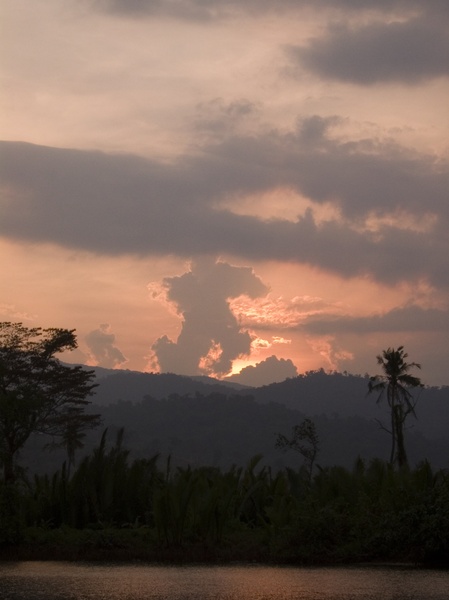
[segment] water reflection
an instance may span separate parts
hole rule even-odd
[[[0,565],[0,596],[2,600],[210,600],[428,600],[447,600],[449,587],[449,572],[395,568],[320,568],[312,569],[288,567],[239,566],[199,566],[177,567],[134,565],[108,565],[41,562],[25,562],[10,564],[4,563]]]

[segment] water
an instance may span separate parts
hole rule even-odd
[[[16,563],[0,563],[0,600],[279,600],[447,600],[449,596],[449,571],[418,570],[409,568],[312,568],[245,566],[197,566],[175,567],[148,565],[102,565],[85,563],[47,562],[20,562]]]

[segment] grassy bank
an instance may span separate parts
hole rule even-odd
[[[188,541],[176,546],[167,546],[159,542],[155,531],[143,527],[136,529],[86,529],[80,530],[65,528],[57,529],[27,528],[20,543],[0,546],[0,560],[57,560],[80,561],[140,561],[166,563],[211,563],[256,562],[267,563],[276,562],[276,558],[261,538],[260,533],[252,534],[237,532],[228,536],[218,546],[206,541]]]
[[[236,531],[225,536],[220,545],[201,540],[187,540],[180,545],[167,546],[157,539],[157,532],[148,528],[126,529],[111,528],[78,530],[69,528],[49,529],[33,527],[23,531],[23,539],[18,543],[0,546],[0,561],[27,561],[31,560],[48,561],[130,562],[137,561],[166,564],[220,564],[243,563],[309,565],[329,565],[367,563],[402,563],[449,568],[449,556],[442,554],[420,558],[409,547],[401,552],[381,554],[373,546],[370,552],[355,544],[340,543],[325,547],[320,544],[300,543],[291,538],[274,540],[259,530]]]

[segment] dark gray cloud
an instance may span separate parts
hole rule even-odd
[[[407,149],[389,140],[364,139],[359,141],[344,141],[328,135],[330,129],[342,120],[338,117],[327,117],[313,116],[299,121],[297,130],[284,135],[274,131],[256,136],[233,136],[214,146],[205,147],[204,164],[214,181],[219,181],[229,174],[231,180],[226,184],[229,192],[248,191],[254,192],[281,185],[291,187],[318,203],[332,202],[339,206],[345,217],[353,219],[373,213],[379,216],[399,210],[406,210],[420,214],[442,210],[449,214],[446,198],[449,185],[449,166],[438,161],[437,157],[424,155]]]
[[[238,267],[208,259],[202,259],[193,263],[191,271],[177,277],[170,277],[163,280],[167,300],[175,305],[177,310],[182,317],[182,330],[175,343],[166,336],[159,338],[152,346],[161,372],[173,372],[190,375],[203,374],[220,376],[229,372],[232,366],[232,361],[240,356],[249,355],[251,346],[251,336],[246,330],[242,330],[229,305],[229,300],[244,294],[252,298],[267,295],[268,289],[249,267]]]
[[[321,335],[349,333],[365,334],[369,333],[390,332],[394,333],[403,332],[440,332],[449,331],[449,312],[437,309],[425,309],[412,305],[404,307],[398,307],[384,314],[365,317],[356,317],[344,316],[338,317],[326,315],[310,318],[301,328],[310,333]]]
[[[185,20],[197,21],[201,22],[213,20],[227,16],[230,11],[234,12],[236,8],[236,4],[235,0],[226,0],[222,3],[215,0],[92,0],[92,4],[100,10],[106,11],[119,16],[140,17],[167,17]]]
[[[165,17],[198,22],[206,24],[229,17],[249,14],[252,18],[270,13],[290,14],[292,18],[300,18],[301,11],[318,13],[323,22],[328,24],[328,33],[310,41],[307,46],[290,46],[289,53],[294,64],[308,69],[323,77],[364,85],[382,82],[399,82],[411,84],[424,80],[449,75],[449,14],[448,3],[444,0],[326,0],[315,0],[312,7],[309,0],[282,0],[275,2],[267,0],[225,0],[221,2],[214,0],[92,0],[94,7],[120,17],[143,18]]]
[[[356,28],[343,25],[331,27],[327,36],[314,39],[307,46],[290,48],[290,54],[294,61],[323,77],[330,79],[336,79],[358,84],[375,84],[381,82],[399,82],[412,84],[436,77],[449,75],[449,32],[446,24],[424,19],[415,19],[405,22],[401,21],[386,23],[377,22]]]
[[[433,157],[410,151],[389,141],[366,140],[351,142],[328,136],[328,130],[339,122],[338,118],[313,117],[300,122],[296,131],[284,134],[274,131],[256,136],[230,136],[220,143],[205,145],[201,151],[168,165],[130,155],[109,155],[98,152],[59,149],[12,142],[2,142],[0,172],[2,187],[2,202],[0,210],[0,234],[9,238],[40,242],[53,242],[62,246],[109,254],[160,255],[171,254],[188,257],[229,253],[253,260],[284,260],[310,264],[346,276],[367,275],[389,283],[424,278],[436,286],[449,284],[447,264],[449,212],[449,166]],[[221,207],[223,201],[243,195],[275,190],[281,188],[290,188],[307,197],[315,204],[330,203],[341,212],[342,218],[318,224],[310,210],[294,222],[237,215]],[[434,218],[426,230],[403,228],[403,222],[410,218],[421,226],[429,214]],[[371,231],[363,227],[366,218],[388,219]]]
[[[90,4],[100,10],[121,16],[140,17],[144,16],[148,17],[163,16],[186,20],[207,21],[219,19],[238,14],[249,14],[256,17],[257,14],[295,12],[305,9],[310,10],[312,3],[308,0],[254,0],[194,0],[90,0]],[[408,13],[430,13],[440,17],[449,16],[449,12],[446,0],[381,0],[313,0],[313,10],[331,10],[332,14],[342,12],[347,14],[367,12],[388,15],[400,11]]]

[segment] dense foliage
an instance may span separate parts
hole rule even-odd
[[[386,384],[392,417],[394,449],[389,463],[372,457],[371,433],[364,419],[343,420],[323,415],[311,419],[277,403],[260,404],[253,397],[216,391],[208,396],[172,394],[162,400],[146,396],[136,403],[120,400],[102,409],[105,422],[115,426],[115,441],[105,428],[99,442],[84,433],[98,424],[100,416],[88,411],[93,372],[61,364],[54,354],[77,346],[73,331],[28,329],[19,324],[0,323],[0,465],[0,558],[139,558],[149,560],[250,560],[303,563],[332,563],[348,561],[396,560],[449,565],[449,471],[433,468],[427,460],[409,469],[404,447],[403,428],[406,415],[415,410],[408,392],[402,385],[419,384],[419,379],[407,380],[408,366],[401,348],[397,357],[384,352],[385,379],[371,379],[372,390],[380,392]],[[26,471],[15,460],[27,443],[41,460],[43,446],[34,434],[51,434],[64,449],[66,459],[59,468]],[[367,459],[358,458],[353,467],[330,466],[338,462],[338,448],[345,445],[352,458],[363,450]],[[265,462],[268,447],[282,457],[282,451],[292,450],[289,462]],[[398,358],[396,378],[392,383],[390,370],[392,356]],[[75,466],[75,451],[87,442],[88,448]],[[321,451],[330,453],[334,462],[321,462]],[[260,443],[264,456],[247,452]],[[352,450],[350,442],[356,430],[358,435]],[[132,430],[126,439],[123,425]],[[291,429],[291,438],[281,433]],[[129,449],[131,439],[138,447]]]
[[[85,457],[70,477],[65,465],[51,476],[35,476],[32,481],[23,480],[16,497],[16,522],[14,528],[3,520],[1,527],[2,555],[10,551],[12,542],[47,543],[38,547],[42,558],[51,539],[55,556],[64,556],[64,546],[72,544],[76,549],[75,557],[86,556],[86,550],[108,551],[110,557],[125,552],[127,557],[153,558],[207,556],[220,560],[250,559],[304,563],[380,560],[408,560],[443,564],[449,560],[449,473],[441,470],[435,472],[427,462],[412,470],[407,468],[396,470],[386,462],[374,460],[367,464],[359,459],[351,470],[340,467],[317,468],[311,480],[307,468],[285,469],[275,473],[263,466],[261,456],[255,456],[245,468],[234,466],[226,470],[212,467],[172,467],[169,460],[160,465],[158,458],[130,460],[128,451],[123,445],[123,431],[111,445],[105,431],[99,444],[90,455]],[[0,498],[5,485],[0,483]]]
[[[234,463],[244,465],[255,453],[263,453],[265,464],[275,467],[292,466],[289,454],[283,455],[274,449],[273,438],[279,431],[288,435],[293,426],[308,418],[314,420],[321,443],[318,463],[322,465],[340,464],[350,468],[359,454],[368,461],[377,457],[386,459],[390,456],[391,435],[379,428],[379,420],[389,429],[390,409],[387,400],[376,403],[376,396],[368,396],[369,377],[318,371],[259,388],[239,390],[209,385],[190,378],[167,374],[138,373],[102,370],[98,375],[93,403],[104,418],[105,427],[125,426],[126,443],[134,455],[172,454],[174,460],[185,458],[191,465],[210,464],[226,469]],[[449,386],[439,388],[420,387],[414,393],[416,419],[410,415],[405,427],[404,436],[410,466],[415,466],[426,457],[437,468],[446,468],[449,449],[447,434],[449,424]]]
[[[261,404],[249,396],[215,394],[180,396],[172,395],[162,399],[147,398],[137,403],[121,401],[102,407],[92,406],[91,410],[99,410],[112,438],[120,427],[125,427],[124,442],[132,458],[147,458],[159,453],[162,463],[171,455],[172,465],[186,467],[214,466],[226,471],[234,464],[245,465],[256,454],[263,454],[264,465],[277,471],[288,467],[295,468],[303,461],[296,451],[281,452],[275,446],[278,433],[292,437],[292,427],[311,417],[319,439],[319,452],[314,463],[323,466],[340,465],[350,469],[356,457],[360,456],[368,463],[375,458],[389,459],[390,439],[374,420],[355,416],[345,418],[330,414],[319,414],[308,417],[300,411],[285,407],[280,403]],[[449,439],[425,437],[413,427],[404,431],[410,467],[414,467],[427,458],[434,468],[446,468],[449,455]],[[31,472],[40,474],[53,472],[59,468],[66,456],[64,451],[43,452],[44,441],[41,436],[34,436],[21,455],[20,462]],[[91,452],[98,443],[100,432],[91,431],[84,440],[85,448],[77,452],[76,460]],[[362,395],[358,404],[371,406],[388,415],[388,406],[378,407],[373,399]],[[438,426],[449,424],[449,415],[442,398]],[[423,400],[419,420],[427,408]],[[366,394],[367,384],[365,380],[362,394]]]
[[[73,461],[75,450],[82,445],[81,441],[86,429],[96,427],[100,421],[99,415],[88,414],[84,411],[89,403],[87,399],[95,386],[93,382],[94,372],[85,370],[80,366],[66,366],[57,359],[58,353],[77,348],[76,337],[73,330],[54,328],[27,328],[20,323],[0,322],[0,464],[3,468],[4,482],[13,484],[16,478],[16,458],[32,434],[48,435],[59,439],[59,444],[67,450],[69,462]]]

